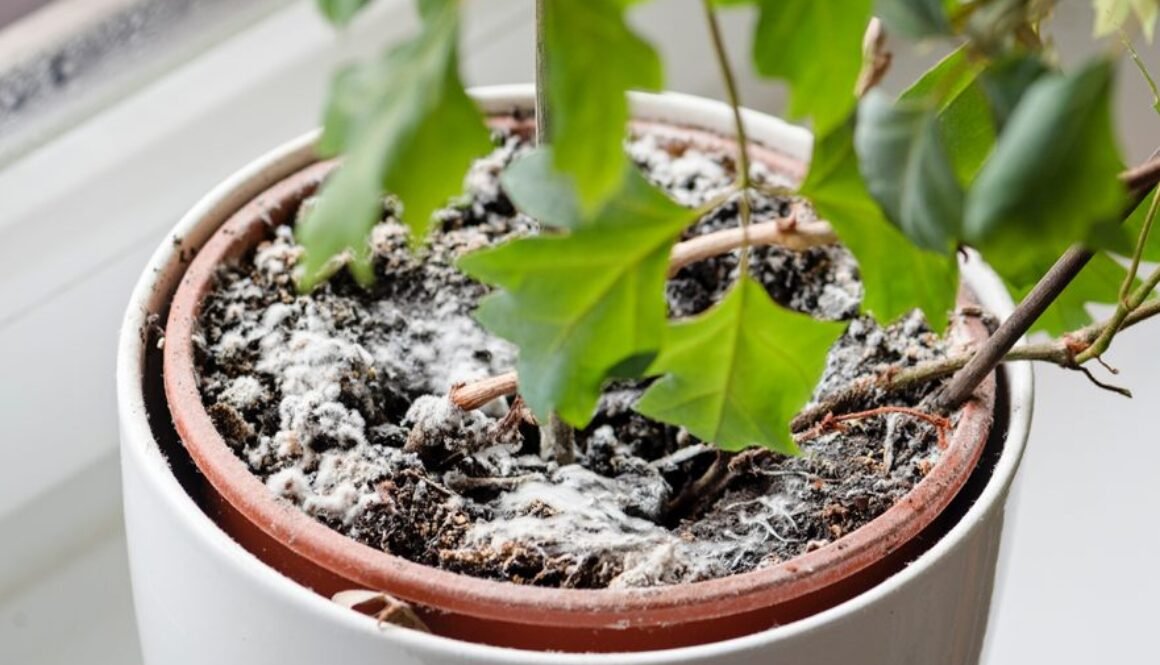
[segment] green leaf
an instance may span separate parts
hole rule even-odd
[[[1022,54],[1003,58],[992,64],[983,74],[981,81],[994,113],[996,122],[1000,127],[1004,126],[1027,91],[1032,85],[1049,71],[1045,63],[1036,55]]]
[[[1100,253],[1095,256],[1030,328],[1030,332],[1044,332],[1057,337],[1065,333],[1074,331],[1092,322],[1087,306],[1094,303],[1117,303],[1119,291],[1128,271],[1106,253]],[[1034,283],[1018,285],[1008,281],[1008,287],[1016,301],[1022,300],[1034,287]]]
[[[940,252],[953,252],[960,233],[963,193],[942,142],[936,109],[904,102],[894,103],[886,94],[875,90],[867,95],[860,106],[854,140],[861,171],[871,193],[892,221],[914,242],[922,247]]]
[[[380,60],[347,69],[336,77],[319,150],[327,155],[345,152],[344,163],[323,187],[319,201],[296,228],[297,240],[306,248],[299,279],[300,288],[311,289],[348,261],[353,274],[364,284],[373,279],[367,235],[383,215],[383,192],[391,192],[403,203],[402,218],[410,228],[413,243],[424,241],[432,214],[462,188],[463,178],[472,161],[492,148],[478,109],[464,91],[457,70],[458,4],[453,0],[426,0],[423,4],[426,21],[420,35],[387,52]]]
[[[316,0],[320,11],[331,23],[337,26],[344,26],[348,24],[359,11],[369,4],[370,0]]]
[[[1157,18],[1160,14],[1160,0],[1093,0],[1092,4],[1096,15],[1094,30],[1095,36],[1102,37],[1125,29],[1131,13],[1135,14],[1149,43],[1153,40]]]
[[[1038,277],[1038,268],[1059,256],[1070,244],[1090,238],[1093,228],[1119,214],[1127,195],[1117,177],[1122,165],[1111,122],[1110,101],[1113,73],[1110,61],[1100,60],[1070,75],[1047,75],[1032,85],[1008,121],[996,147],[984,165],[966,201],[965,235],[1000,272],[1025,282]]]
[[[896,32],[912,38],[919,38],[951,34],[951,25],[947,14],[944,0],[878,0],[876,10],[891,32]]]
[[[625,18],[625,2],[621,0],[545,0],[545,34],[548,52],[548,89],[552,110],[549,132],[554,149],[556,168],[572,177],[583,209],[590,213],[619,187],[627,160],[623,146],[629,114],[626,91],[632,89],[658,90],[663,84],[662,64],[655,50],[628,27]]]
[[[966,47],[960,47],[936,64],[900,96],[900,100],[917,104],[924,102],[937,105],[940,137],[959,182],[965,186],[972,182],[995,143],[996,131],[990,107],[979,78],[984,66],[968,59]]]
[[[458,266],[470,276],[503,289],[485,297],[477,312],[477,319],[492,332],[520,346],[518,368],[521,394],[541,422],[554,410],[565,422],[580,428],[591,420],[603,383],[612,375],[623,376],[641,372],[661,347],[666,319],[664,285],[671,247],[682,230],[696,219],[699,212],[680,206],[646,182],[633,165],[625,168],[622,188],[597,215],[569,233],[523,238],[464,256]]]
[[[857,258],[864,289],[863,307],[882,323],[889,323],[917,307],[921,309],[931,327],[940,332],[945,329],[950,311],[954,308],[957,286],[957,258],[953,255],[948,256],[922,249],[911,242],[893,225],[887,221],[879,207],[870,195],[859,173],[850,122],[815,141],[810,170],[799,192],[811,201],[819,216],[829,221],[842,241]]]
[[[789,422],[809,398],[824,368],[827,351],[844,328],[844,324],[818,321],[775,305],[761,284],[746,274],[721,302],[693,319],[671,323],[665,348],[652,369],[665,375],[652,385],[636,405],[637,410],[650,418],[686,427],[691,433],[726,450],[738,450],[758,444],[788,455],[799,452],[790,434]]]
[[[554,167],[553,150],[549,147],[541,147],[530,152],[510,164],[501,175],[501,185],[518,210],[544,224],[565,228],[575,228],[581,223],[582,217],[572,180]]]
[[[815,133],[824,134],[843,122],[856,103],[854,90],[862,63],[862,37],[871,16],[873,0],[755,0],[761,9],[753,42],[753,58],[758,72],[764,76],[785,80],[792,90],[787,113],[792,118],[812,117]]]
[[[1123,228],[1124,234],[1131,239],[1131,244],[1133,248],[1137,242],[1155,193],[1142,201],[1124,223]],[[1153,225],[1144,245],[1142,260],[1155,263],[1160,261],[1160,223],[1154,220]],[[1122,253],[1128,255],[1131,251]]]

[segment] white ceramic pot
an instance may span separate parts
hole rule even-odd
[[[184,269],[183,251],[198,247],[237,209],[273,183],[313,162],[314,133],[285,145],[246,167],[208,194],[182,220],[153,256],[135,289],[123,325],[118,353],[118,390],[126,528],[138,624],[145,661],[154,665],[270,663],[285,665],[338,662],[348,665],[485,663],[625,665],[651,663],[723,664],[761,663],[890,665],[977,664],[987,625],[1006,500],[1025,445],[1031,415],[1032,377],[1027,363],[1005,367],[1007,400],[1001,400],[997,420],[1008,426],[1001,448],[982,463],[994,469],[978,477],[977,498],[942,538],[905,569],[869,591],[807,619],[737,639],[687,648],[631,654],[563,654],[520,651],[466,643],[390,626],[338,606],[272,570],[233,541],[213,523],[186,492],[166,458],[148,418],[164,422],[170,417],[160,397],[159,366],[147,362],[151,313],[163,314]],[[632,96],[634,118],[678,123],[727,134],[733,129],[729,108],[718,102],[677,94]],[[809,133],[766,115],[750,112],[745,116],[751,139],[804,161],[811,150]],[[974,258],[964,274],[984,305],[1003,316],[1012,304],[998,280]],[[530,86],[481,88],[473,93],[485,111],[508,111],[532,106]]]

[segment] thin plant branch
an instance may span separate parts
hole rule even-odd
[[[779,245],[797,251],[803,251],[810,248],[838,243],[838,238],[829,224],[822,221],[800,222],[792,212],[787,218],[754,224],[747,229],[736,227],[724,229],[692,238],[675,245],[671,253],[668,273],[670,277],[686,266],[745,246],[746,241],[753,246],[768,245]]]
[[[551,131],[550,78],[549,56],[547,44],[547,34],[546,0],[535,0],[535,69],[536,75],[535,90],[536,142],[538,146],[550,144]],[[563,422],[555,411],[549,414],[548,423],[540,425],[540,454],[546,458],[553,459],[561,466],[574,462],[574,431],[568,424]],[[515,390],[515,379],[513,371],[510,378],[512,382],[511,391]]]
[[[866,399],[898,392],[950,376],[965,366],[975,354],[974,350],[935,360],[923,362],[907,368],[892,369],[878,375],[851,382],[845,387],[799,413],[791,423],[791,429],[796,432],[806,431],[830,414],[840,414],[859,404],[864,404]],[[1046,362],[1070,369],[1079,369],[1076,359],[1078,353],[1093,343],[1108,323],[1101,321],[1055,339],[1036,343],[1025,343],[1010,350],[1003,358],[1003,362],[1028,361]],[[1121,330],[1160,314],[1160,299],[1147,301],[1124,319]],[[1127,392],[1120,388],[1097,382],[1100,386],[1121,394]]]
[[[477,409],[500,397],[514,394],[518,388],[518,374],[513,370],[494,376],[453,385],[449,393],[449,399],[459,408],[466,411]]]
[[[826,432],[842,430],[843,423],[875,417],[896,414],[905,415],[925,422],[935,427],[938,434],[938,444],[941,450],[947,448],[947,434],[952,426],[950,419],[940,415],[924,411],[916,408],[900,406],[879,406],[871,409],[837,415],[829,412],[816,424],[808,430],[795,435],[795,441],[805,441],[815,438]]]
[[[1122,284],[1119,296],[1120,303],[1125,305],[1137,276],[1143,253],[1157,213],[1157,206],[1160,201],[1160,188],[1153,192],[1152,200],[1138,236],[1131,260],[1129,271]]]
[[[751,178],[747,136],[741,110],[740,97],[717,18],[710,0],[702,0],[702,5],[711,36],[714,52],[720,68],[735,126],[738,148],[737,187],[740,191],[739,208],[739,215],[741,239],[741,254],[739,262],[740,274],[744,275],[748,272],[750,243],[749,238],[749,227],[752,213],[750,200]]]
[[[977,386],[988,376],[1032,325],[1090,261],[1094,253],[1081,245],[1074,245],[1066,251],[971,359],[934,399],[935,410],[953,410],[971,398]],[[1119,177],[1129,191],[1129,204],[1120,219],[1126,219],[1155,186],[1160,178],[1160,148],[1146,162],[1124,173]]]

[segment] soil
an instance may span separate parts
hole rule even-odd
[[[607,387],[591,425],[576,434],[576,463],[562,466],[539,456],[539,431],[517,400],[500,399],[473,413],[459,410],[445,397],[454,383],[506,372],[515,364],[515,348],[485,332],[470,316],[486,289],[455,270],[454,259],[466,251],[537,231],[535,222],[517,213],[497,183],[501,169],[527,147],[523,138],[496,132],[496,151],[473,166],[462,197],[440,213],[440,229],[419,256],[411,252],[389,201],[372,237],[378,281],[365,291],[341,274],[308,296],[296,293],[291,274],[300,252],[286,226],[237,265],[223,267],[205,306],[195,344],[204,403],[229,444],[273,493],[353,539],[417,562],[481,577],[561,588],[644,587],[720,577],[778,563],[842,537],[888,509],[931,469],[940,453],[932,426],[898,414],[867,419],[806,440],[800,457],[789,458],[760,448],[726,457],[681,429],[651,421],[631,409],[645,384],[622,382]],[[850,322],[832,351],[815,400],[860,376],[941,356],[947,349],[916,312],[886,329],[857,314],[861,292],[856,263],[846,250],[835,245],[799,253],[772,246],[751,251],[751,269],[778,303],[819,317]],[[645,174],[682,204],[695,206],[726,191],[734,177],[729,155],[703,151],[659,131],[632,138],[627,149]],[[683,268],[666,286],[671,314],[690,316],[715,303],[737,276],[737,252]],[[755,221],[778,218],[803,201],[758,194],[754,207]],[[689,236],[736,224],[736,204],[723,206],[688,230]],[[689,486],[712,467],[729,470],[715,489],[686,502]],[[789,185],[788,180],[756,164],[754,178],[769,185]],[[889,403],[913,406],[939,384],[934,384]]]

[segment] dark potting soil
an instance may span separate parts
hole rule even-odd
[[[712,465],[717,454],[682,429],[651,421],[631,409],[644,385],[620,382],[607,388],[592,424],[576,434],[576,463],[563,466],[539,457],[539,432],[513,400],[498,400],[477,411],[462,412],[445,397],[454,383],[502,373],[515,366],[515,348],[485,332],[470,316],[486,289],[452,267],[461,253],[535,231],[536,223],[517,213],[497,183],[500,170],[526,147],[519,137],[496,134],[496,151],[473,166],[462,198],[440,213],[440,229],[419,256],[407,249],[407,234],[385,204],[385,220],[372,232],[378,281],[365,291],[341,275],[308,296],[295,292],[291,272],[300,253],[287,226],[238,265],[222,267],[195,340],[204,402],[229,444],[271,491],[336,530],[376,548],[425,564],[487,578],[558,587],[640,587],[709,579],[768,566],[833,541],[887,510],[930,470],[940,454],[933,427],[898,414],[866,419],[804,441],[802,456],[790,458],[761,449],[730,456],[723,488],[688,502],[686,489]],[[928,331],[918,312],[885,329],[857,315],[861,290],[855,261],[835,245],[801,252],[766,246],[751,252],[751,270],[781,304],[823,318],[849,321],[845,335],[835,344],[815,398],[891,365],[911,364],[945,354],[945,343]],[[697,205],[726,192],[734,178],[730,156],[703,152],[657,130],[629,141],[629,153],[650,179],[683,204]],[[666,286],[672,315],[688,316],[709,308],[737,277],[738,252],[684,267]],[[756,195],[754,221],[776,219],[805,204],[785,197]],[[712,213],[688,231],[689,236],[737,224],[735,202]],[[770,185],[790,185],[789,181],[757,164],[754,177]],[[934,386],[894,399],[915,406]]]

